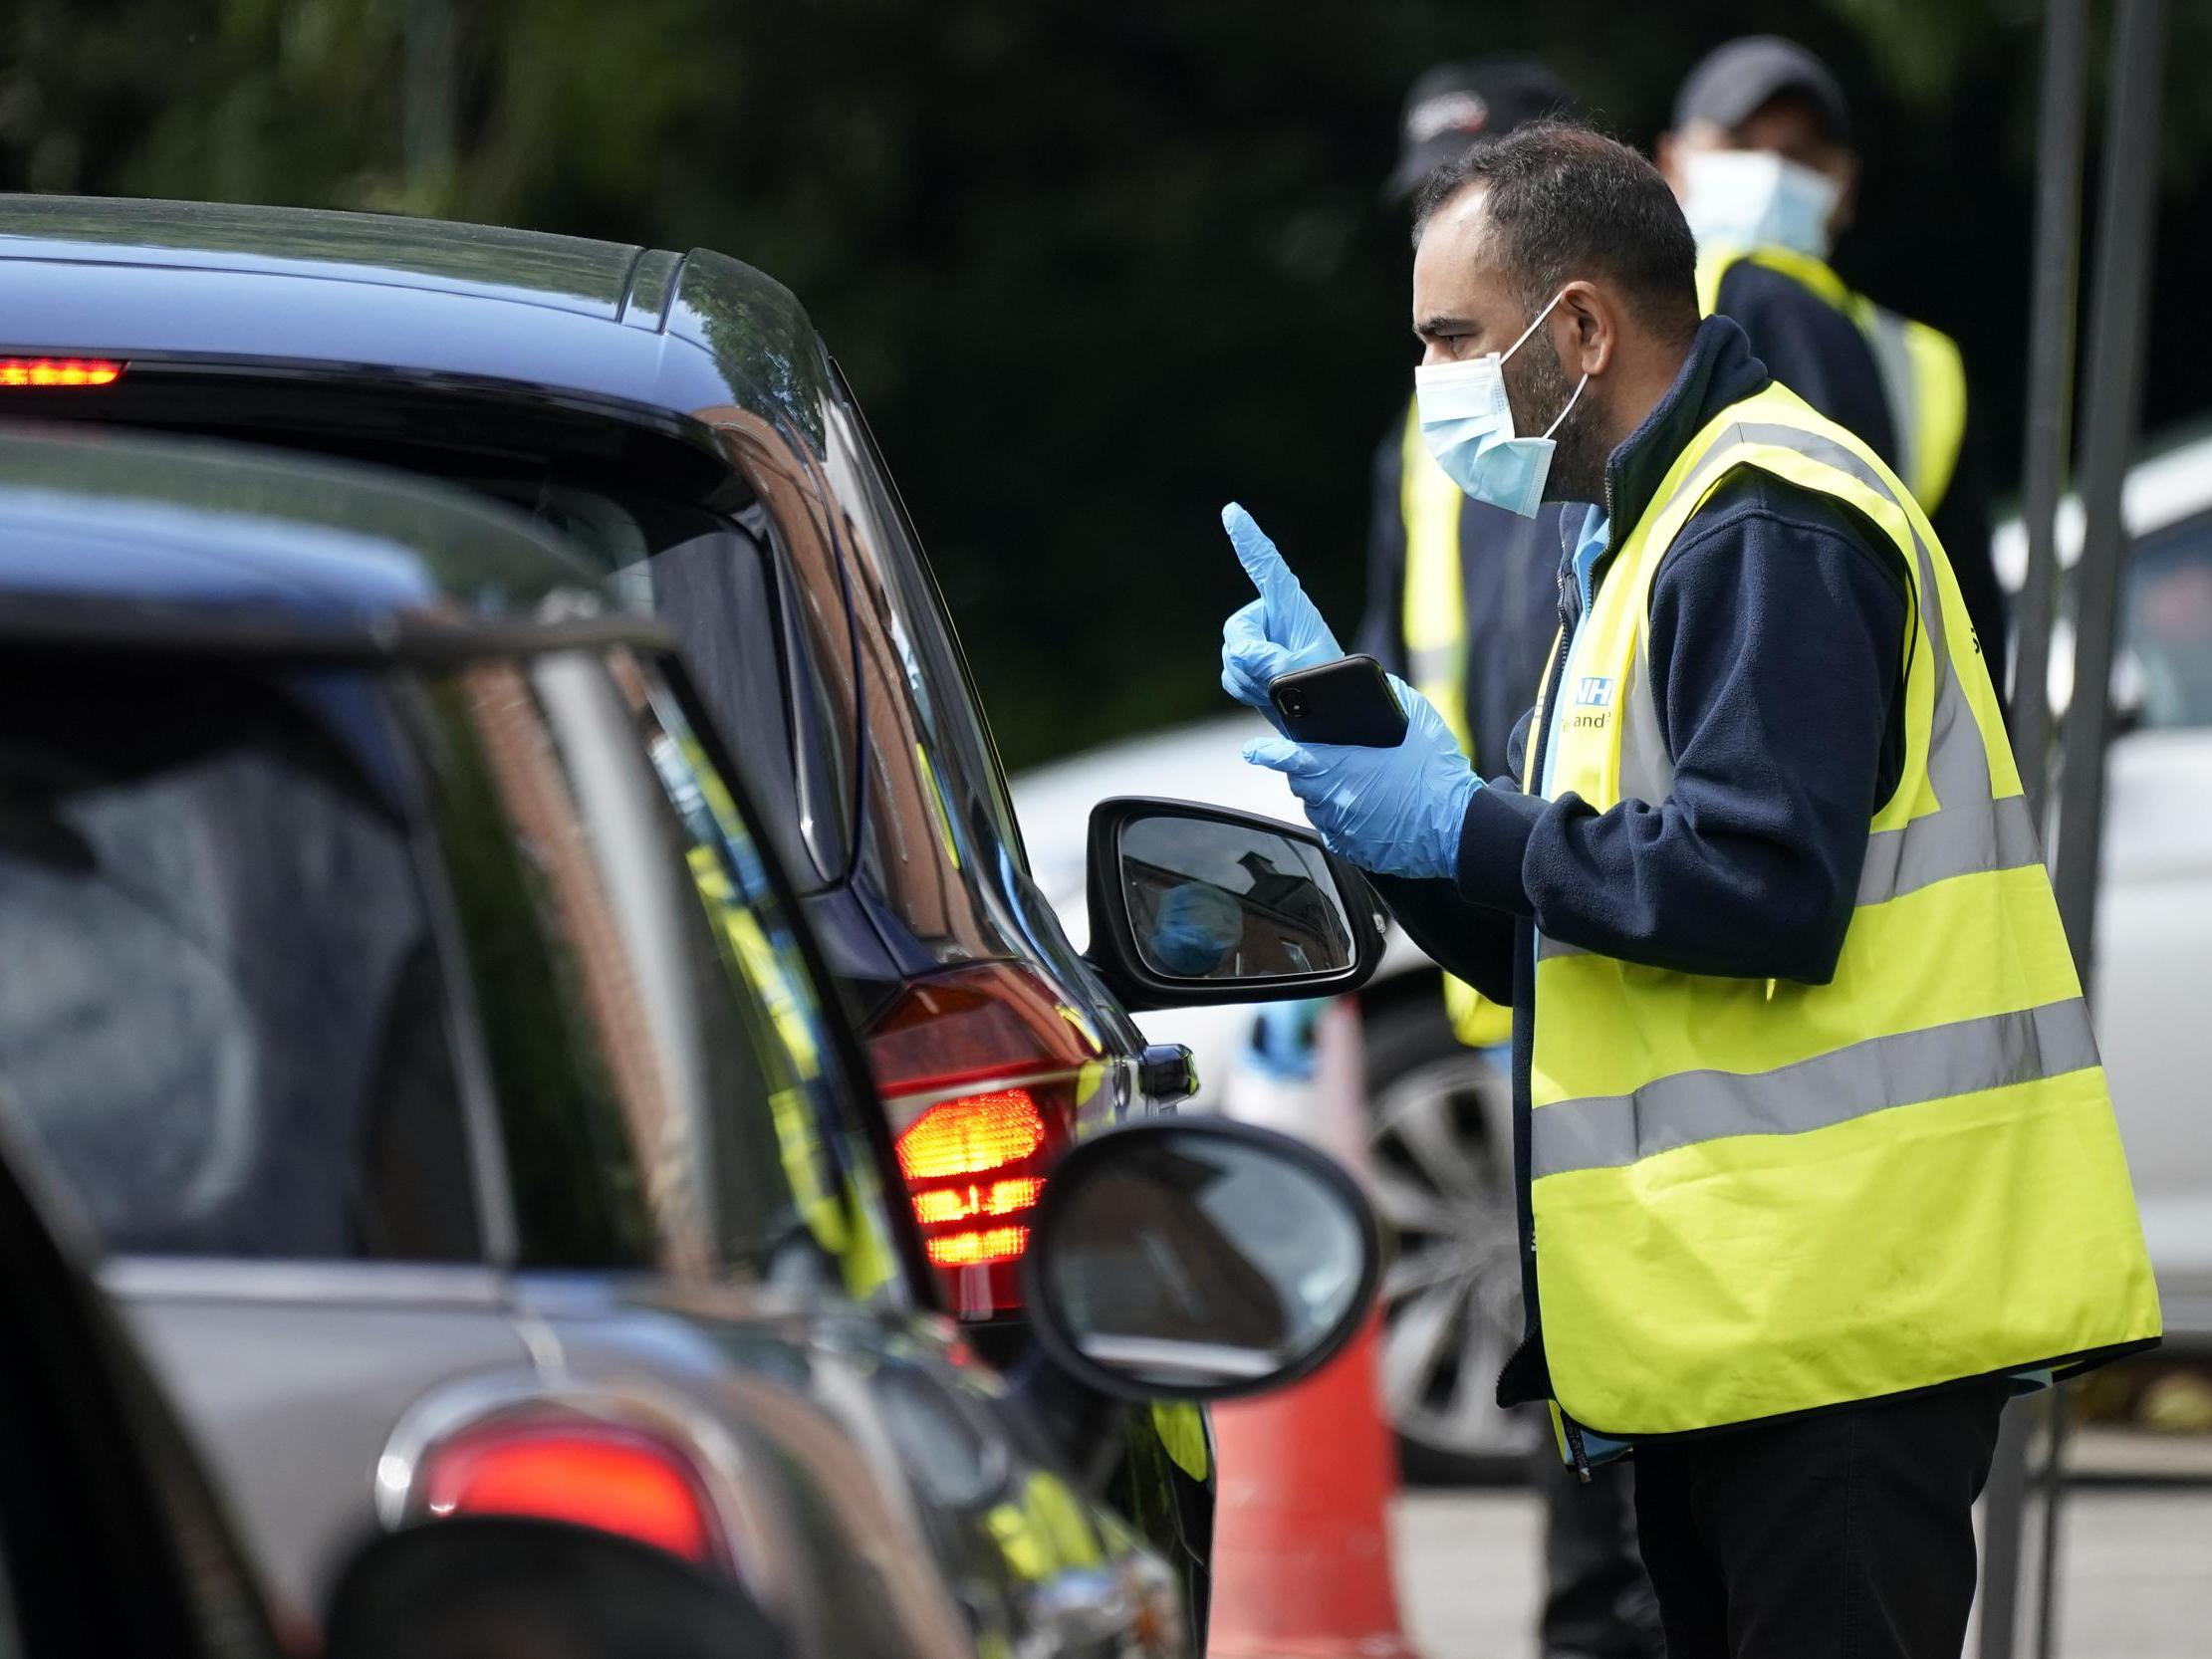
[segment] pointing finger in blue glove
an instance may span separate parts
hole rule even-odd
[[[1299,744],[1283,737],[1258,739],[1244,747],[1245,760],[1283,773],[1331,849],[1365,869],[1412,878],[1447,878],[1455,875],[1461,830],[1470,799],[1481,785],[1442,716],[1421,694],[1392,675],[1389,681],[1408,717],[1408,735],[1394,748]]]
[[[1344,653],[1331,629],[1269,538],[1241,506],[1232,502],[1223,509],[1222,521],[1237,556],[1260,595],[1231,615],[1223,630],[1223,688],[1233,697],[1274,719],[1266,687],[1284,673],[1339,659]]]

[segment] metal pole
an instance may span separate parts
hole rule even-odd
[[[2086,539],[2077,577],[2076,664],[2066,726],[2055,887],[2085,992],[2093,987],[2097,890],[2118,597],[2126,538],[2121,513],[2123,483],[2138,429],[2155,207],[2165,0],[2116,0],[2086,377],[2087,393],[2081,473]],[[2048,1659],[2056,1636],[2056,1569],[2064,1489],[2065,1401],[2054,1398],[2050,1460],[2045,1472],[2046,1520],[2037,1652]]]
[[[2070,447],[2077,314],[2088,25],[2088,0],[2047,0],[2038,120],[2040,134],[2029,349],[2028,404],[2023,456],[2023,517],[2028,562],[2020,599],[2012,708],[2015,758],[2032,815],[2042,824],[2049,782],[2051,721],[2047,685],[2057,569],[2055,523]],[[2016,1650],[2032,1418],[2022,1405],[2007,1408],[1986,1492],[1979,1659],[2011,1659]]]
[[[2024,1524],[2028,1486],[2027,1458],[2035,1417],[2022,1401],[2005,1408],[1986,1492],[1978,1648],[1980,1659],[2013,1659],[2017,1646]]]
[[[2085,118],[2088,0],[2050,0],[2046,7],[2039,114],[2039,147],[2026,421],[2022,463],[2026,572],[2018,607],[2019,641],[2012,700],[2015,756],[2031,810],[2041,825],[2049,777],[2051,719],[2047,683],[2057,571],[2055,521],[2066,480],[2072,425]]]

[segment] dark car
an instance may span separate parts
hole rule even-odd
[[[303,1619],[371,1522],[513,1512],[622,1532],[738,1581],[809,1657],[1186,1649],[1176,1579],[1086,1473],[1127,1418],[1115,1391],[1192,1399],[1275,1380],[1337,1342],[1371,1279],[1372,1247],[1330,1220],[1357,1204],[1219,1140],[1227,1126],[1161,1121],[1089,1137],[1060,1169],[1011,1086],[990,1131],[1020,1145],[1044,1190],[1020,1194],[1037,1230],[1077,1241],[1027,1264],[1053,1353],[1031,1355],[1013,1392],[935,1310],[929,1204],[1001,1207],[977,1119],[917,1117],[897,1146],[747,780],[661,626],[625,610],[551,532],[482,497],[326,461],[86,430],[0,440],[0,1110],[26,1133],[114,1257],[105,1273],[235,1498],[272,1588]],[[1380,948],[1371,897],[1307,831],[1172,803],[1116,802],[1100,817],[1095,951],[1116,978],[1161,996],[1353,988]],[[1159,918],[1176,881],[1238,895],[1254,858],[1306,873],[1299,903],[1229,903],[1203,962]],[[1243,1208],[1205,1215],[1138,1178],[1142,1156]],[[1310,971],[1270,974],[1291,941]]]
[[[17,196],[0,200],[0,411],[227,436],[375,461],[500,497],[560,529],[614,576],[617,592],[674,631],[798,887],[848,1011],[862,1029],[896,1135],[914,1134],[927,1247],[949,1300],[991,1357],[1013,1363],[1028,1344],[1019,1313],[1019,1261],[1042,1160],[1100,1125],[1170,1105],[1193,1086],[1187,1056],[1173,1046],[1149,1049],[1126,1009],[1074,948],[1031,876],[990,731],[920,547],[845,380],[792,294],[728,257],[388,217],[246,207]],[[1202,1606],[1212,1505],[1204,1427],[1191,1415],[1132,1426],[1120,1497],[1150,1537],[1188,1558],[1194,1605]],[[941,1168],[922,1150],[957,1144],[1028,1148],[984,1169]],[[978,1207],[943,1197],[944,1185],[973,1175]],[[1018,1134],[994,1134],[1010,1104],[1023,1115]],[[977,466],[993,464],[979,426]]]

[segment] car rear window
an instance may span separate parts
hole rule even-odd
[[[557,530],[609,575],[613,589],[632,609],[659,619],[678,639],[700,696],[741,767],[785,866],[806,891],[839,879],[850,865],[855,762],[848,720],[836,714],[808,631],[842,637],[850,627],[842,611],[826,618],[802,618],[795,607],[823,595],[799,593],[766,511],[757,503],[717,513],[651,496],[578,484],[464,479],[530,512]]]
[[[450,1056],[444,996],[402,819],[391,798],[393,753],[378,685],[354,673],[265,677],[225,666],[16,653],[0,675],[0,1111],[27,1130],[115,1252],[273,1258],[473,1259],[479,1247],[471,1168]]]

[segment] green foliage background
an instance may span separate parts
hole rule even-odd
[[[2032,0],[1743,0],[1305,3],[1213,0],[1087,7],[1023,0],[14,0],[0,26],[0,187],[361,207],[426,213],[735,254],[779,276],[805,298],[866,405],[928,543],[1012,764],[1214,709],[1218,618],[1245,595],[1215,521],[1222,500],[1241,498],[1274,533],[1345,632],[1358,611],[1369,454],[1409,390],[1404,227],[1377,198],[1406,82],[1432,60],[1503,50],[1535,50],[1569,78],[1610,130],[1647,143],[1695,57],[1731,33],[1780,28],[1829,55],[1852,93],[1867,168],[1860,222],[1838,255],[1846,276],[1887,303],[1953,331],[1967,347],[1998,472],[2013,472],[2019,441],[2039,13]],[[2212,6],[2173,6],[2164,200],[2149,387],[2153,425],[2193,415],[2205,402],[2199,302],[2212,277],[2205,170],[2212,107],[2191,92],[2212,61]]]

